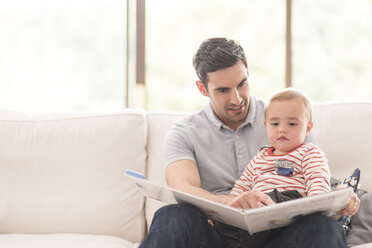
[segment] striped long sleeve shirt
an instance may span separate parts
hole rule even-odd
[[[273,147],[265,148],[261,149],[255,157],[250,162],[246,167],[238,181],[237,180],[231,192],[231,195],[237,196],[247,191],[254,190],[258,190],[264,193],[268,193],[276,188],[278,191],[293,190],[297,190],[303,195],[313,195],[329,191],[331,190],[330,181],[330,173],[327,160],[325,155],[316,145],[309,143],[304,143],[296,149],[284,155],[273,155]],[[293,168],[293,173],[288,175],[283,175],[278,170],[283,164]]]

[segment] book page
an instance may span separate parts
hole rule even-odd
[[[351,196],[352,190],[350,187],[345,189],[337,190],[313,196],[306,197],[293,200],[276,204],[277,205],[268,206],[260,208],[244,210],[244,214],[246,222],[251,234],[262,231],[276,228],[288,225],[301,216],[317,212],[321,212],[327,215],[331,215],[344,208],[348,203]]]
[[[188,203],[198,207],[202,211],[206,214],[207,217],[214,220],[223,222],[246,230],[247,228],[242,209],[235,208],[193,195],[162,185],[146,180],[142,175],[138,176],[135,176],[136,173],[131,172],[129,175],[127,172],[126,176],[130,178],[137,186],[141,190],[145,196],[166,203],[170,204],[175,203]]]

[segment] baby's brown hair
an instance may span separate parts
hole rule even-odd
[[[296,99],[303,107],[303,111],[304,111],[307,118],[308,118],[308,122],[312,122],[312,106],[309,100],[303,93],[296,89],[291,88],[287,88],[285,89],[280,91],[273,95],[265,105],[265,119],[267,110],[272,102],[275,101],[291,100]]]

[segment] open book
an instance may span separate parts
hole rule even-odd
[[[327,215],[332,215],[346,206],[350,200],[352,189],[350,188],[342,189],[318,195],[302,198],[280,203],[273,205],[250,209],[240,209],[232,207],[189,194],[175,189],[146,180],[143,175],[131,170],[127,170],[126,175],[135,183],[145,196],[168,204],[177,203],[189,203],[195,205],[205,213],[207,217],[246,230],[251,234],[262,231],[276,228],[288,225],[296,219],[301,216],[316,212],[321,212]]]

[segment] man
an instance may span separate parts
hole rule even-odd
[[[201,110],[188,116],[176,123],[168,133],[165,142],[165,155],[166,177],[169,186],[207,199],[241,208],[254,208],[262,206],[275,204],[268,195],[258,191],[250,191],[236,197],[228,195],[235,182],[239,177],[250,160],[261,146],[269,144],[264,125],[264,103],[249,95],[249,74],[245,54],[240,45],[235,41],[222,38],[211,38],[202,43],[194,57],[193,64],[199,79],[196,83],[198,89],[202,94],[210,99],[209,103]],[[222,224],[223,229],[215,228],[200,210],[193,206],[185,204],[176,204],[164,207],[158,210],[155,215],[148,234],[140,247],[173,247],[178,248],[211,247],[247,247],[253,244],[245,244],[244,239],[226,238],[222,239],[219,232],[230,232],[229,228]],[[345,247],[345,236],[341,227],[337,222],[324,216],[310,217],[299,220],[274,237],[267,237],[267,247]],[[353,199],[358,205],[349,207],[346,212],[353,214],[357,211],[359,204],[357,199]]]

